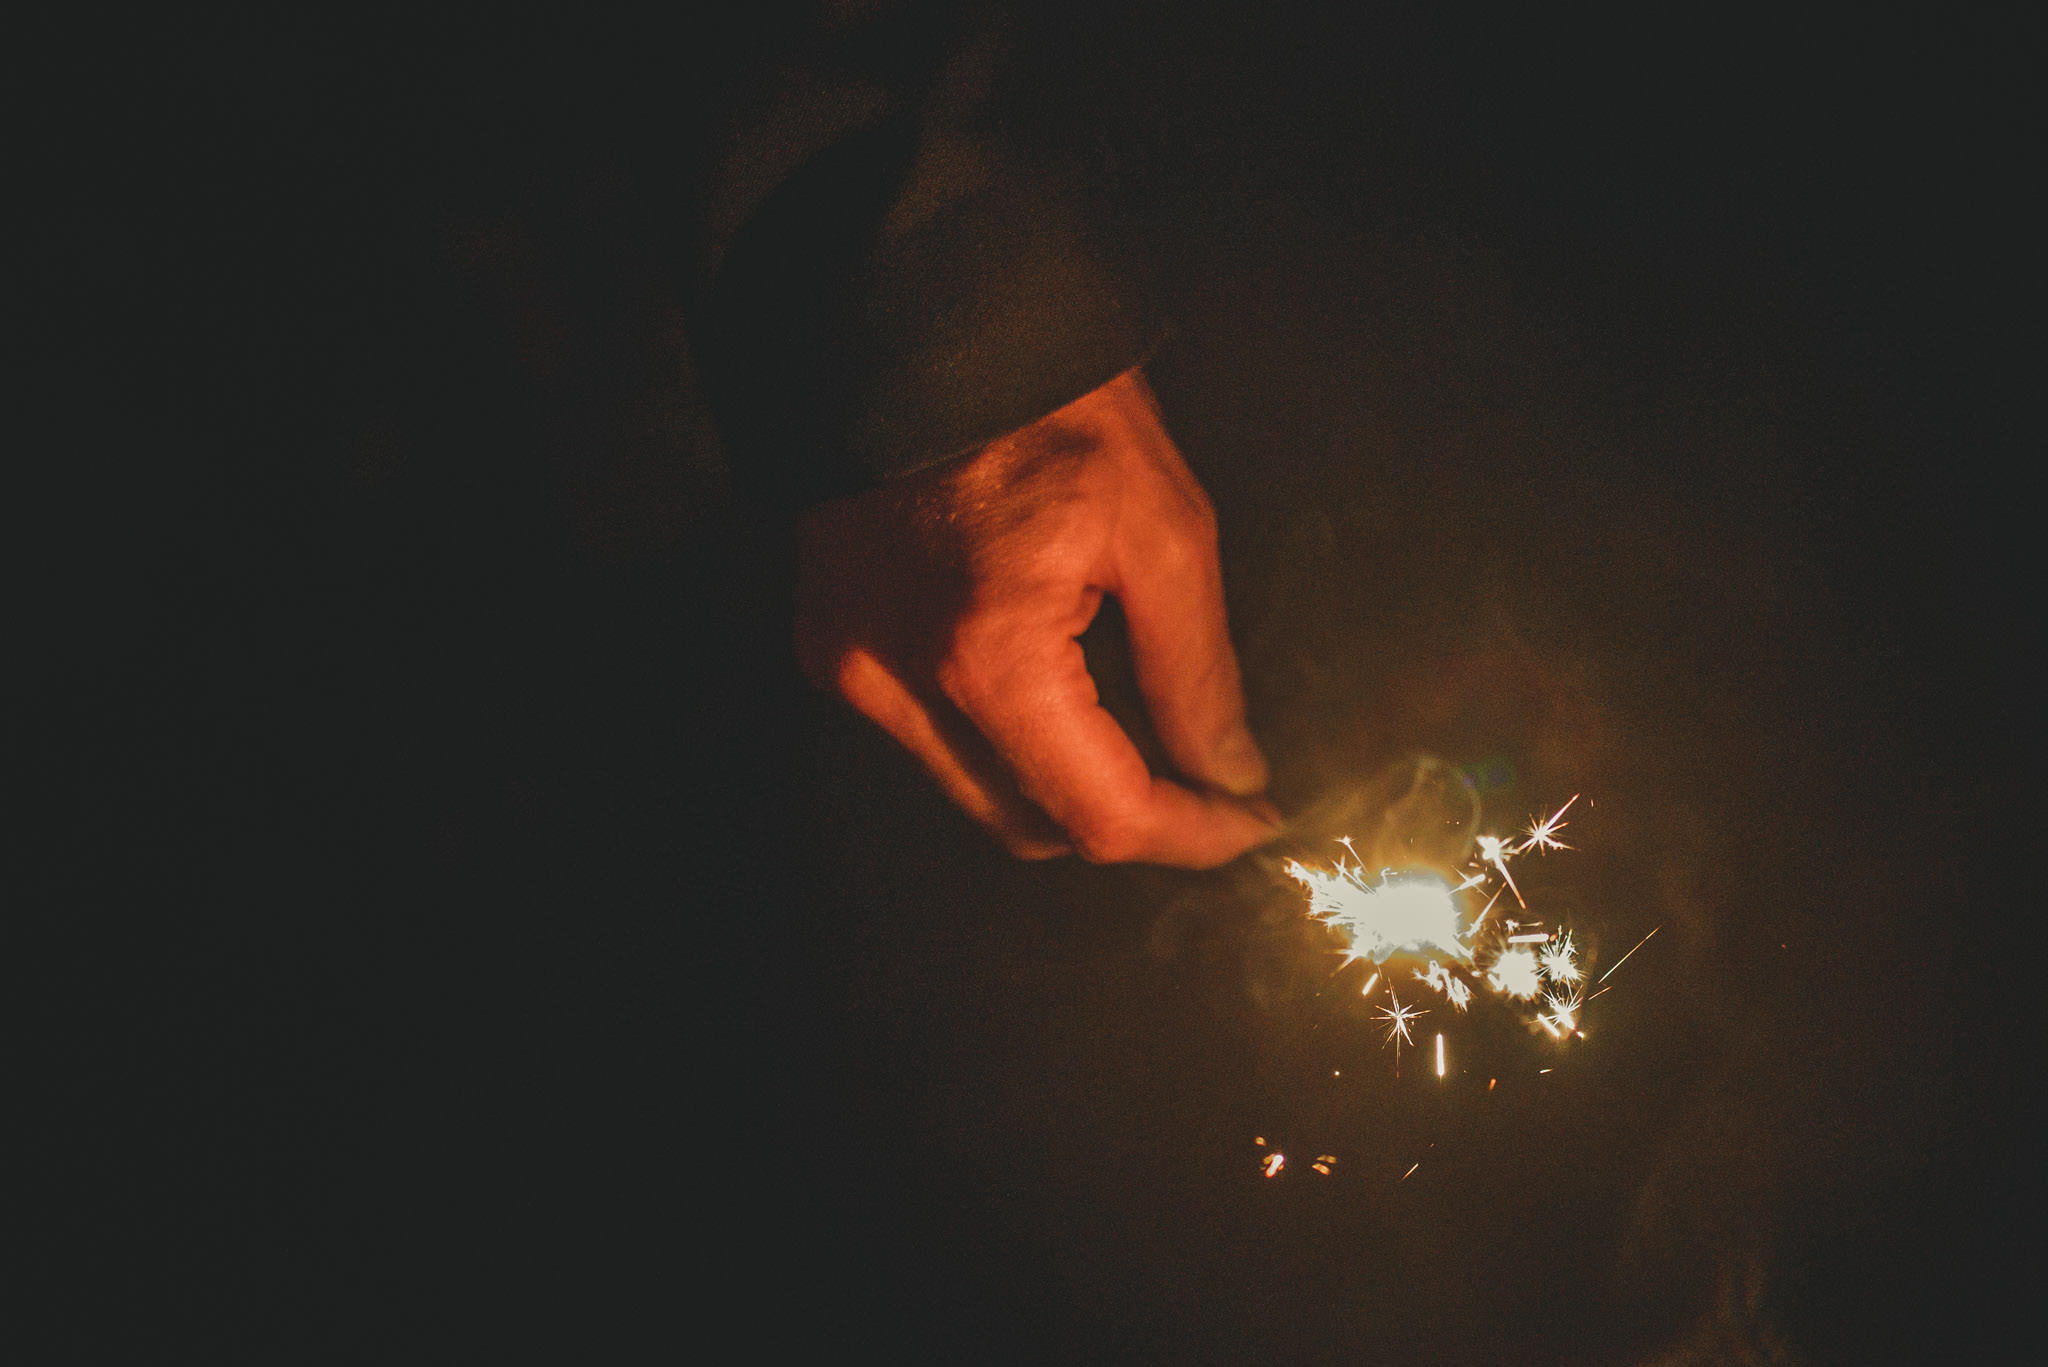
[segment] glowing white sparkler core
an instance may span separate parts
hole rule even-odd
[[[1312,916],[1346,932],[1348,941],[1347,962],[1366,958],[1378,966],[1396,953],[1439,954],[1465,963],[1472,953],[1459,937],[1459,908],[1451,889],[1433,875],[1415,875],[1399,878],[1384,873],[1377,884],[1367,883],[1357,867],[1340,864],[1333,870],[1312,869],[1290,859],[1284,870],[1309,891]]]

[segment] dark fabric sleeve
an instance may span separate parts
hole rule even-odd
[[[740,486],[775,504],[803,506],[953,459],[1058,408],[1140,362],[1161,331],[1142,267],[1098,166],[1058,147],[1003,145],[1001,112],[974,111],[978,118],[940,117],[914,99],[804,161],[744,220],[723,255],[697,341],[711,395]],[[965,175],[933,175],[934,148],[969,167]]]

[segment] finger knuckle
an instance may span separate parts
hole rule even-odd
[[[973,713],[999,689],[1000,662],[1004,652],[1004,634],[999,625],[986,616],[970,615],[954,623],[933,666],[933,680],[948,699],[965,711]]]
[[[1148,847],[1147,832],[1142,821],[1129,812],[1112,810],[1091,815],[1077,822],[1068,834],[1077,853],[1087,862],[1101,864],[1129,862],[1142,856]]]
[[[986,692],[985,671],[974,654],[966,650],[956,641],[939,657],[933,669],[933,679],[942,694],[957,707],[972,713]]]

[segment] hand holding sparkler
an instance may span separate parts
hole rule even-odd
[[[1213,511],[1163,427],[1143,377],[1133,370],[1049,416],[952,463],[814,510],[801,526],[797,642],[800,661],[814,682],[840,694],[916,756],[956,803],[1022,857],[1043,858],[1073,851],[1095,862],[1138,861],[1204,867],[1224,862],[1276,833],[1277,818],[1261,800],[1267,767],[1246,726],[1237,663],[1227,634]],[[1155,731],[1190,786],[1150,773],[1132,741],[1100,705],[1078,641],[1107,594],[1118,598],[1128,621],[1136,673]]]

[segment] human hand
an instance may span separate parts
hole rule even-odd
[[[797,646],[803,670],[820,686],[841,695],[916,756],[955,802],[1021,857],[1044,858],[1074,851],[1092,862],[1147,862],[1197,867],[1218,865],[1277,833],[1278,815],[1261,799],[1267,766],[1246,726],[1238,668],[1227,632],[1213,510],[1162,425],[1149,388],[1135,370],[967,457],[810,511],[800,527]],[[1154,729],[1172,762],[1195,787],[1150,773],[1134,744],[1099,702],[1078,641],[1107,594],[1117,597],[1127,618],[1136,674]]]

